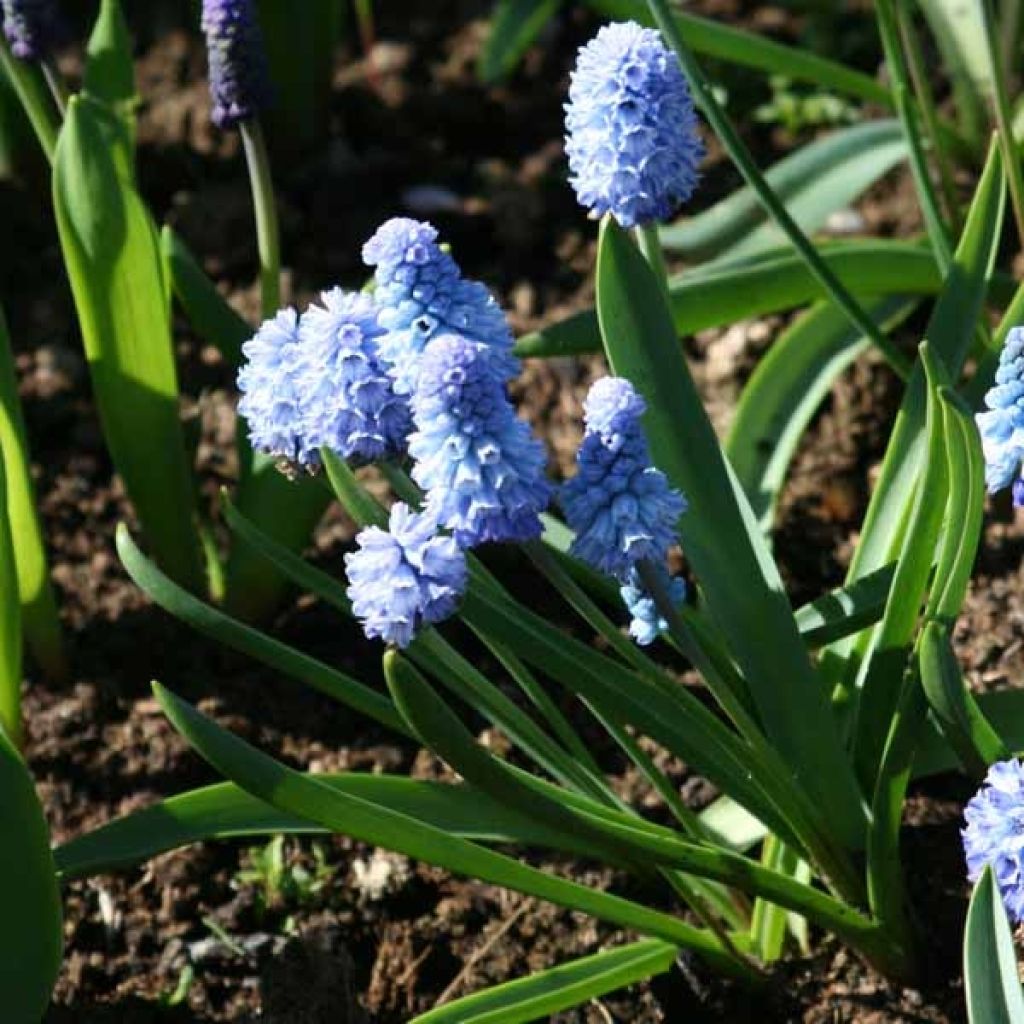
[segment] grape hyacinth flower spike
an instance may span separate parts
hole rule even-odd
[[[506,377],[516,372],[517,364],[511,355],[513,337],[500,307],[483,283],[464,279],[455,260],[437,244],[437,231],[431,224],[406,218],[392,218],[382,225],[363,247],[363,261],[375,270],[378,321],[386,332],[379,345],[380,357],[390,365],[397,393],[410,394],[415,386],[419,358],[428,342],[439,334],[455,332],[492,348],[504,364]]]
[[[311,445],[326,447],[346,458],[355,457],[369,461],[394,455],[403,450],[412,422],[407,401],[394,393],[386,368],[378,357],[377,344],[384,331],[377,325],[375,304],[369,295],[335,288],[320,295],[322,305],[313,304],[304,312],[299,325],[303,365],[303,432]]]
[[[250,442],[255,450],[309,469],[318,464],[317,444],[306,433],[303,396],[307,386],[306,364],[299,333],[299,319],[295,309],[283,309],[261,326],[253,338],[242,345],[242,352],[246,361],[238,372],[237,385],[242,396],[237,411],[247,422]]]
[[[467,568],[464,554],[453,538],[437,533],[437,520],[429,511],[414,515],[404,503],[397,503],[391,508],[388,531],[371,525],[356,536],[358,550],[345,556],[349,585],[347,591],[354,615],[360,620],[366,635],[405,649],[422,625],[440,622],[454,612],[467,583]]]
[[[424,350],[412,403],[416,431],[409,438],[409,455],[416,461],[411,476],[422,487],[441,525],[452,530],[459,545],[465,548],[492,541],[523,541],[540,536],[542,526],[539,516],[549,503],[551,490],[544,476],[546,454],[540,442],[532,436],[528,425],[517,417],[505,391],[506,364],[489,347],[453,333],[435,338]]]
[[[1013,503],[1018,506],[1024,506],[1024,481],[1020,476],[1024,459],[1024,328],[1014,328],[1009,332],[1000,357],[994,384],[985,395],[986,410],[975,415],[981,437],[984,455],[986,484],[990,494],[1012,486]]]
[[[1024,764],[1014,759],[992,764],[982,786],[966,806],[964,814],[966,826],[962,831],[969,880],[976,883],[987,865],[991,865],[998,888],[1009,915],[1015,923],[1024,922]]]
[[[566,149],[571,173],[570,181],[582,206],[598,217],[611,213],[624,229],[667,219],[693,192],[698,181],[698,166],[705,153],[689,86],[673,53],[664,46],[657,31],[629,22],[608,24],[579,51],[566,106]]]
[[[650,564],[656,572],[663,573],[669,549],[676,541],[676,524],[686,508],[685,498],[671,487],[663,473],[653,466],[641,421],[646,405],[627,379],[605,376],[592,386],[584,404],[585,434],[577,456],[577,475],[561,487],[560,500],[569,527],[576,533],[571,553],[621,583],[621,594],[634,618],[630,630],[640,643],[647,643],[665,626],[637,572],[641,562]],[[682,601],[686,592],[677,582],[668,580],[666,571],[665,589],[673,600]]]
[[[60,9],[58,0],[0,0],[0,8],[2,12],[4,33],[14,55],[20,59],[28,61],[44,61],[68,39],[68,27]]]
[[[258,20],[252,0],[203,0],[201,24],[206,38],[211,96],[213,101],[212,119],[219,128],[230,129],[252,118],[269,104],[272,95],[268,63]]]

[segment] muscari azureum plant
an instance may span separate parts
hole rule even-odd
[[[323,473],[361,530],[347,562],[347,586],[306,563],[226,499],[226,520],[252,550],[385,643],[386,694],[270,638],[204,603],[149,562],[122,528],[117,543],[127,571],[157,602],[193,625],[435,751],[462,779],[453,784],[354,774],[305,776],[260,753],[157,686],[171,721],[230,782],[172,798],[57,848],[54,868],[66,880],[110,869],[202,837],[332,830],[596,916],[633,938],[576,962],[435,1008],[417,1021],[532,1020],[668,968],[682,952],[753,983],[790,942],[808,943],[808,924],[830,931],[891,977],[913,977],[918,943],[898,856],[900,810],[911,777],[959,765],[978,777],[1021,743],[1020,700],[974,701],[951,654],[950,635],[968,583],[983,514],[985,461],[971,406],[992,379],[1002,339],[1024,308],[992,272],[1004,209],[1005,118],[966,212],[936,199],[927,158],[947,164],[970,148],[956,125],[940,120],[894,45],[899,12],[880,2],[878,17],[894,90],[740,34],[737,61],[786,62],[793,76],[817,74],[897,111],[899,121],[856,126],[763,177],[719,106],[683,35],[712,50],[716,29],[652,3],[622,5],[657,22],[672,51],[635,23],[609,27],[584,49],[570,90],[568,154],[577,194],[600,221],[596,308],[514,344],[500,311],[483,286],[466,280],[430,225],[397,218],[377,231],[363,253],[377,280],[372,298],[333,290],[304,312],[278,312],[246,343],[240,408],[254,446],[299,479]],[[763,531],[797,439],[842,366],[872,345],[907,385],[845,587],[793,612]],[[893,166],[874,146],[897,139],[912,165],[928,230],[928,245],[812,244],[805,234],[822,216],[784,203],[773,188],[833,171]],[[544,453],[507,401],[517,355],[565,355],[601,347],[611,367],[587,397],[577,475],[557,489],[543,478]],[[740,400],[735,430],[721,446],[694,389],[678,339],[695,328],[815,301],[775,343]],[[602,644],[600,649],[559,629],[512,598],[475,553],[490,543],[514,543]],[[702,220],[657,227],[694,188],[702,150],[691,95],[750,186]],[[635,765],[666,806],[658,822],[624,802],[564,711],[573,696]],[[645,900],[617,896],[532,867],[513,853],[527,845],[598,859],[643,881]],[[697,815],[649,756],[644,736],[716,784],[723,796]],[[444,621],[456,614],[491,652],[524,699],[515,701],[445,637]],[[1010,998],[969,952],[1000,934],[998,916],[971,913],[966,963],[969,997]],[[937,297],[913,363],[888,332],[925,297]],[[497,757],[478,742],[449,699],[507,735],[527,769]],[[699,237],[716,260],[666,281],[661,253]],[[397,499],[388,512],[367,493],[352,468],[371,460],[384,472]],[[673,646],[694,666],[720,708],[715,714],[671,672]],[[970,842],[971,871],[1007,849],[999,831]],[[666,555],[679,540],[694,581],[688,590],[667,572]],[[1003,325],[989,333],[983,309],[1004,308]],[[978,357],[976,375],[960,387],[969,354]],[[756,230],[759,208],[777,235]]]

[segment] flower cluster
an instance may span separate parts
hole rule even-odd
[[[345,559],[353,612],[362,622],[365,635],[405,648],[421,625],[439,622],[452,614],[465,587],[467,575],[465,556],[453,538],[439,535],[436,518],[430,513],[413,514],[404,503],[396,503],[391,510],[387,532],[375,526],[364,529],[357,537],[358,550],[347,555]]]
[[[227,129],[252,118],[269,103],[272,95],[269,68],[258,19],[252,0],[203,0],[201,24],[206,37],[211,95],[213,101],[212,120],[221,128]]]
[[[989,769],[984,784],[969,802],[964,813],[966,825],[962,832],[969,879],[973,882],[978,880],[986,866],[990,864],[1006,909],[1016,923],[1024,922],[1024,765],[1015,759],[993,764]]]
[[[668,218],[692,193],[698,181],[698,166],[704,154],[690,90],[674,55],[664,46],[657,32],[629,22],[607,25],[579,52],[566,107],[566,149],[572,174],[570,180],[582,205],[598,217],[610,212],[626,228]]]
[[[399,452],[412,425],[407,402],[394,394],[389,378],[377,355],[376,344],[382,332],[376,321],[376,309],[370,297],[360,293],[347,293],[337,288],[321,294],[322,306],[311,305],[301,318],[289,308],[264,323],[255,336],[242,347],[246,362],[238,373],[239,412],[248,422],[250,442],[256,449],[308,469],[319,464],[318,450],[324,446],[343,456],[372,460]]]
[[[517,417],[505,393],[504,361],[496,358],[494,350],[460,335],[448,334],[436,337],[424,350],[411,406],[417,430],[409,438],[409,452],[415,461],[412,476],[423,489],[441,525],[453,531],[459,546],[469,547],[490,541],[522,541],[538,536],[542,529],[539,515],[550,501],[550,488],[544,476],[546,456],[541,444],[531,435],[528,425]]]
[[[663,625],[636,572],[638,564],[645,561],[660,570],[676,537],[676,523],[687,507],[684,497],[670,487],[664,474],[653,466],[641,421],[646,405],[626,379],[606,376],[592,386],[584,404],[585,434],[577,456],[577,475],[563,486],[560,499],[568,525],[577,533],[571,549],[574,555],[620,582],[624,599],[634,618],[631,631],[640,642],[649,642]],[[685,592],[673,583],[668,592],[681,600]]]
[[[1014,504],[1024,507],[1024,481],[1020,477],[1024,453],[1024,328],[1014,328],[1009,333],[1000,357],[994,385],[985,396],[986,410],[976,415],[984,452],[986,485],[991,494],[1012,485]]]
[[[65,41],[68,35],[68,30],[59,7],[58,0],[0,0],[0,10],[3,16],[3,30],[12,52],[18,58],[31,61],[43,60]]]
[[[390,364],[397,392],[407,395],[414,390],[419,359],[429,340],[443,333],[458,333],[493,349],[503,363],[506,377],[516,373],[516,363],[510,354],[513,338],[500,306],[482,283],[464,279],[454,259],[437,244],[437,231],[431,224],[406,218],[393,218],[380,227],[363,248],[364,263],[375,268],[376,300],[379,309],[378,320],[385,333],[379,345],[380,357]]]

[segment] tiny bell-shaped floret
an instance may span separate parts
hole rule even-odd
[[[0,8],[2,12],[4,33],[14,55],[25,61],[39,61],[48,58],[54,50],[62,45],[68,37],[68,27],[61,12],[58,0],[0,0]]]
[[[980,433],[985,461],[986,484],[990,494],[1012,486],[1014,505],[1024,505],[1024,488],[1020,476],[1024,455],[1024,328],[1014,328],[1009,332],[1000,357],[994,384],[985,395],[986,410],[975,415]]]

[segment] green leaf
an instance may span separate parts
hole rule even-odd
[[[64,881],[104,873],[136,864],[170,850],[203,841],[280,834],[324,834],[327,830],[323,826],[280,810],[227,782],[180,794],[120,818],[60,845],[55,852],[57,869]],[[417,781],[401,776],[345,773],[314,776],[320,784],[468,839],[546,847],[586,855],[588,846],[571,836],[555,832],[503,806],[469,786]]]
[[[170,328],[170,316],[156,233],[142,200],[117,167],[105,140],[104,124],[110,126],[113,116],[95,100],[76,97],[71,101],[57,147],[54,175],[54,204],[62,249],[71,284],[104,432],[111,454],[158,561],[183,584],[199,591],[204,576],[194,522],[195,506],[191,475],[178,408],[178,388]]]
[[[0,446],[0,726],[17,744],[21,742],[22,626],[15,553],[8,506],[4,448]]]
[[[678,336],[687,336],[697,331],[804,305],[810,301],[829,298],[798,255],[787,249],[745,259],[716,261],[674,276],[669,283],[673,322]],[[844,285],[863,296],[905,295],[935,295],[942,283],[931,251],[914,242],[881,242],[872,240],[825,243],[818,248],[823,259]],[[546,357],[582,354],[600,350],[600,335],[595,310],[586,310],[519,339],[515,351],[520,357]]]
[[[587,1002],[607,993],[669,970],[678,954],[676,946],[654,939],[636,942],[573,961],[451,1002],[414,1018],[409,1024],[516,1024],[548,1018],[552,1014]]]
[[[761,35],[755,35],[718,22],[679,12],[674,16],[686,45],[699,54],[784,77],[796,81],[807,81],[890,109],[892,101],[888,91],[873,78],[837,62],[817,56],[807,49],[786,46]],[[618,20],[633,20],[649,27],[655,27],[655,22],[642,0],[587,0],[588,5],[610,18]]]
[[[338,791],[275,761],[213,723],[161,686],[154,683],[155,694],[174,725],[209,763],[237,785],[282,811],[302,817],[363,842],[389,849],[446,869],[543,899],[695,950],[717,968],[729,971],[733,966],[710,935],[668,915],[615,896],[552,876],[495,852],[401,814]]]
[[[491,18],[490,28],[478,61],[478,73],[484,84],[494,84],[507,78],[561,6],[561,0],[498,0]]]
[[[886,740],[898,701],[902,683],[928,584],[949,492],[945,448],[945,429],[938,393],[942,372],[932,356],[930,347],[926,341],[920,348],[920,361],[925,368],[927,380],[927,443],[920,480],[917,485],[884,615],[865,649],[857,684],[859,692],[855,722],[854,755],[861,781],[866,791],[874,792]]]
[[[404,724],[388,699],[356,680],[232,618],[200,600],[173,581],[142,555],[125,526],[120,524],[117,531],[116,543],[119,556],[130,577],[155,603],[198,631],[300,681],[396,731],[405,733]]]
[[[19,60],[13,56],[5,36],[0,41],[0,67],[14,90],[30,122],[45,156],[48,161],[53,161],[59,125],[59,117],[48,91],[40,68]]]
[[[225,300],[184,243],[169,226],[164,225],[160,235],[161,248],[174,294],[185,312],[192,327],[203,340],[217,348],[230,367],[238,367],[242,361],[241,346],[253,333],[249,325]]]
[[[63,648],[62,632],[53,588],[50,580],[45,545],[31,470],[27,436],[19,398],[13,355],[2,309],[0,309],[0,444],[6,477],[7,516],[13,541],[23,631],[32,654],[45,673],[54,681],[66,678],[68,670]],[[13,593],[0,588],[0,593]]]
[[[820,646],[856,632],[880,619],[885,609],[896,566],[890,564],[847,586],[831,592],[798,609],[794,615],[804,641],[810,647]]]
[[[124,129],[124,134],[116,141],[124,147],[122,158],[129,168],[133,163],[136,125],[135,111],[138,99],[136,94],[132,42],[119,0],[101,0],[100,9],[86,48],[86,62],[84,74],[84,92],[104,103],[116,113]]]
[[[898,121],[889,119],[858,124],[838,130],[801,148],[765,171],[765,177],[802,229],[809,234],[822,227],[833,212],[845,207],[907,156],[907,147]],[[659,235],[665,248],[693,260],[746,257],[785,245],[786,239],[771,222],[750,186],[743,186],[707,210],[660,230]]]
[[[831,831],[845,845],[856,847],[863,839],[863,822],[854,777],[846,760],[826,693],[812,670],[779,576],[748,505],[724,457],[687,368],[657,280],[630,239],[609,217],[602,224],[597,267],[597,300],[602,336],[613,372],[629,379],[648,403],[645,426],[654,462],[688,498],[690,506],[678,526],[681,543],[699,580],[710,611],[746,679],[766,733],[802,787],[818,806],[831,808]],[[787,679],[785,688],[778,685],[779,677]]]
[[[1024,1024],[1024,1004],[1012,934],[991,867],[986,866],[972,896],[967,915],[964,946],[964,977],[969,1024]]]
[[[993,267],[1005,203],[1005,188],[998,148],[992,147],[954,258],[954,264],[933,311],[925,335],[934,356],[951,381],[958,378],[978,324]],[[899,555],[925,448],[926,381],[923,369],[919,363],[909,382],[890,439],[847,578],[850,583],[895,560]],[[848,687],[873,637],[868,630],[856,637],[831,646],[829,662],[836,668],[834,682]]]
[[[839,375],[869,346],[869,341],[856,330],[842,312],[830,304],[819,303],[804,314],[777,338],[743,389],[724,449],[765,533],[771,528],[776,506],[791,461],[807,426]],[[887,331],[912,311],[915,303],[898,297],[865,301],[866,310]]]
[[[4,925],[0,930],[0,991],[3,1001],[3,1018],[13,1024],[37,1024],[43,1017],[61,964],[63,941],[61,901],[48,828],[31,778],[23,761],[2,727],[0,727],[0,805],[3,809],[4,840],[0,845],[0,902]]]
[[[938,726],[967,773],[980,782],[986,773],[989,764],[1010,757],[1009,750],[987,719],[969,690],[952,649],[949,628],[937,622],[926,624],[921,638],[920,667],[923,689]]]

